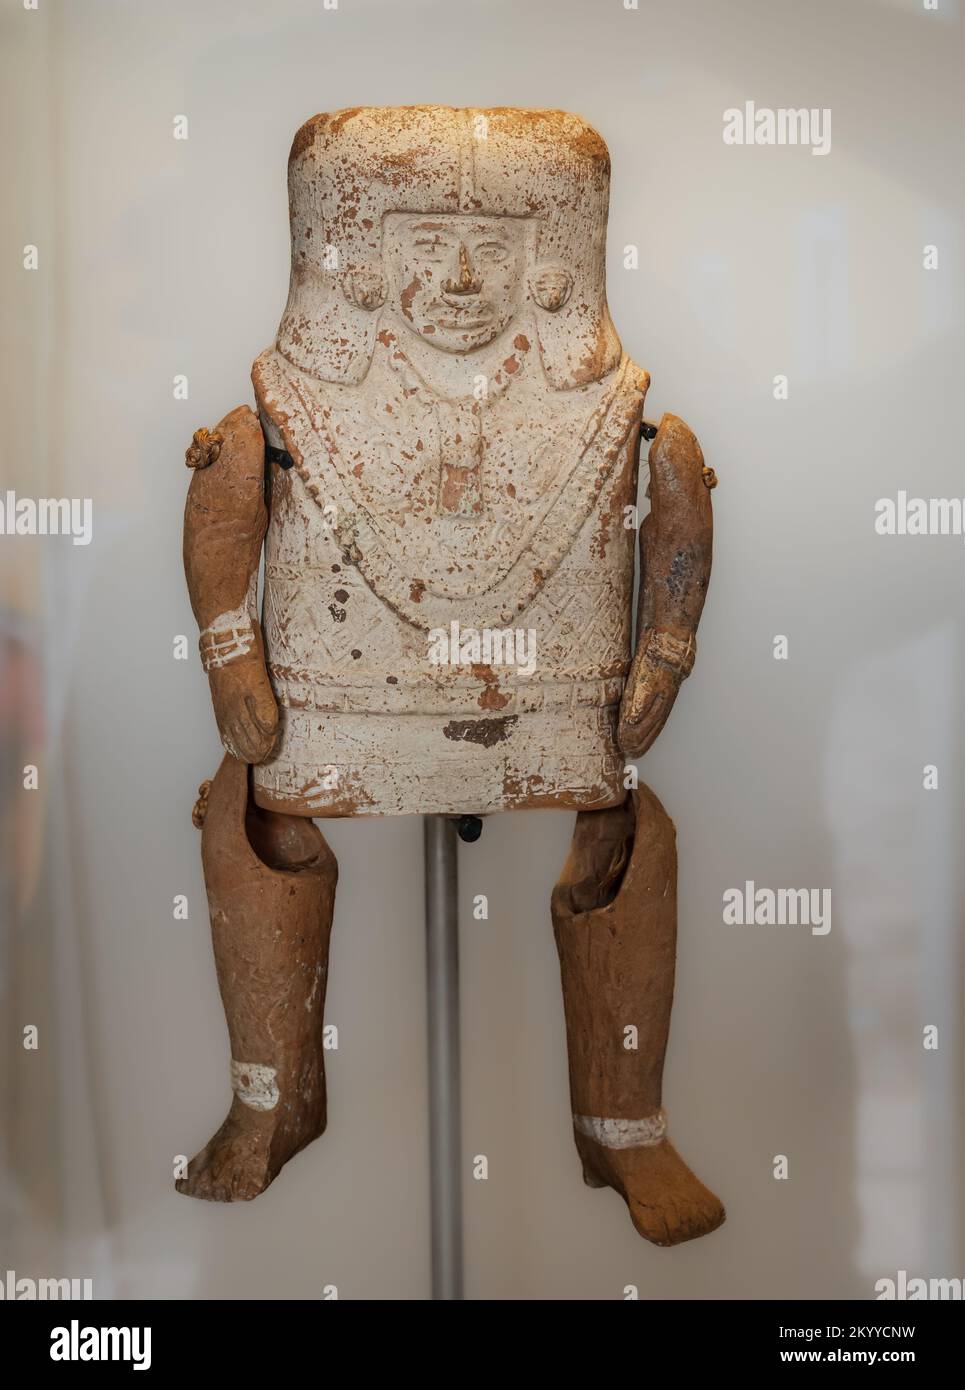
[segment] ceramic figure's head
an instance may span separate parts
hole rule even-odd
[[[278,333],[278,350],[303,372],[326,381],[356,383],[367,373],[377,334],[389,323],[403,348],[407,332],[445,353],[464,354],[479,350],[519,323],[535,334],[548,380],[559,390],[599,379],[619,361],[620,345],[606,305],[604,260],[610,160],[603,140],[581,118],[557,111],[407,107],[354,109],[313,117],[297,134],[288,163],[293,268],[288,303]]]

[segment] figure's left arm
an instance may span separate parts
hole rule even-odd
[[[618,740],[621,752],[634,759],[644,754],[656,738],[669,715],[681,683],[692,670],[696,649],[696,634],[711,571],[713,523],[710,490],[717,484],[713,470],[706,466],[697,439],[687,425],[675,415],[664,414],[649,452],[651,512],[640,528],[641,577],[635,652],[620,709]]]

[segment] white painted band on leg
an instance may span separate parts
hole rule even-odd
[[[666,1112],[661,1110],[650,1116],[637,1120],[603,1118],[593,1116],[573,1115],[574,1127],[581,1133],[607,1148],[620,1149],[654,1146],[666,1138],[667,1126]]]
[[[233,1091],[243,1103],[257,1110],[267,1111],[272,1109],[277,1105],[280,1095],[276,1080],[276,1069],[267,1065],[238,1062],[232,1059],[231,1064],[231,1082]]]

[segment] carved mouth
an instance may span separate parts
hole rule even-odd
[[[493,320],[494,316],[491,306],[477,300],[467,303],[449,299],[444,296],[441,301],[437,301],[429,307],[433,322],[440,328],[455,329],[469,329],[489,326]]]
[[[493,321],[490,317],[472,320],[439,318],[435,320],[435,326],[441,329],[453,331],[470,331],[490,327]]]
[[[493,316],[489,314],[472,318],[460,316],[450,316],[444,315],[436,316],[433,320],[434,325],[440,329],[452,331],[473,331],[490,328],[493,324],[494,320]]]

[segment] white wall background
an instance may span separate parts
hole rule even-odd
[[[3,1125],[7,1134],[1,1264],[23,1274],[93,1276],[99,1296],[315,1298],[333,1282],[343,1298],[426,1298],[429,1289],[421,838],[417,819],[325,826],[341,865],[327,1015],[342,1035],[329,1061],[330,1128],[256,1203],[227,1208],[190,1202],[172,1190],[171,1157],[200,1148],[228,1106],[227,1047],[209,944],[192,799],[220,755],[200,665],[171,660],[174,634],[194,634],[179,559],[190,432],[250,398],[249,363],[272,338],[288,288],[285,162],[293,131],[315,111],[368,103],[556,106],[577,110],[604,134],[613,155],[609,301],[628,352],[653,375],[648,415],[671,409],[691,422],[718,473],[716,562],[696,671],[642,772],[678,823],[681,870],[678,988],[665,1088],[675,1141],[729,1208],[720,1233],[669,1252],[642,1243],[615,1194],[585,1189],[570,1137],[562,1012],[548,906],[573,817],[536,811],[496,817],[461,855],[467,1291],[472,1298],[618,1298],[634,1282],[642,1298],[869,1297],[881,1276],[965,1274],[961,1171],[962,538],[875,536],[874,501],[889,495],[964,496],[959,427],[962,344],[962,34],[957,3],[926,12],[920,0],[644,0],[632,11],[619,0],[321,0],[40,0],[37,13],[3,0],[5,209],[4,488],[95,499],[94,544],[0,538],[7,603],[43,678],[42,792],[20,791],[18,742],[5,761],[4,814],[21,828],[5,878]],[[832,932],[723,926],[720,895],[744,883],[831,888]],[[832,108],[832,152],[725,146],[721,113],[752,98],[759,106]],[[488,1154],[490,1180],[472,1182],[467,1160]],[[490,895],[490,922],[471,920],[476,892]],[[20,269],[24,244],[40,246],[40,270]],[[42,1025],[38,1052],[19,1046],[29,1022]],[[190,921],[172,921],[174,894],[189,895]],[[174,374],[189,375],[190,401],[172,399]],[[924,764],[939,766],[939,790],[922,790]],[[790,660],[772,659],[774,635],[788,635]],[[771,1177],[775,1154],[789,1156],[789,1181]],[[939,1051],[922,1049],[925,1025],[939,1025]],[[189,140],[172,139],[174,115],[189,116]],[[773,400],[775,374],[789,375],[789,400]],[[939,270],[921,268],[927,243],[939,246]],[[628,243],[640,246],[640,269],[622,268]]]

